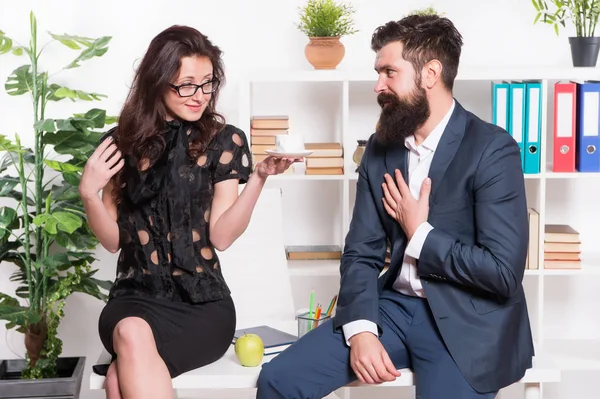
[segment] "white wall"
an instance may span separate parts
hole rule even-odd
[[[0,0],[0,29],[18,41],[28,41],[28,14],[31,9],[37,14],[39,34],[46,40],[45,31],[95,37],[109,35],[113,37],[107,55],[84,63],[84,67],[56,75],[57,81],[74,88],[107,94],[108,98],[99,104],[71,103],[51,104],[47,117],[64,117],[97,105],[107,110],[109,114],[117,114],[127,91],[133,71],[152,37],[171,24],[186,24],[198,28],[223,49],[228,81],[222,93],[220,107],[231,123],[238,123],[237,77],[248,70],[280,68],[287,69],[311,69],[304,57],[305,37],[296,28],[300,0],[274,0],[164,1],[142,2],[106,0],[71,1],[17,1]],[[377,26],[391,19],[398,19],[412,9],[431,4],[451,18],[464,36],[464,47],[461,66],[571,66],[566,31],[557,38],[549,26],[532,26],[535,13],[529,0],[505,0],[498,2],[475,0],[402,1],[390,0],[355,0],[358,34],[343,39],[347,54],[338,68],[372,70],[374,56],[369,47],[371,34]],[[339,241],[342,237],[326,217],[338,213],[340,192],[332,184],[319,182],[298,186],[286,183],[289,195],[305,191],[321,196],[322,200],[288,202],[287,214],[291,223],[285,232],[287,243],[318,243],[323,240]],[[593,338],[600,344],[599,316],[592,306],[582,307],[600,287],[586,282],[585,278],[569,277],[564,280],[548,280],[547,287],[552,293],[548,325],[551,333],[565,331],[571,336]],[[101,345],[97,335],[97,318],[103,305],[84,295],[72,295],[66,307],[66,316],[60,329],[65,355],[84,355],[88,357],[82,399],[101,398],[102,394],[88,391],[87,377]],[[575,227],[585,231],[588,244],[597,235],[598,215],[592,200],[582,205],[575,199],[580,194],[598,199],[598,181],[586,180],[593,183],[572,182],[579,194],[572,194],[551,181],[548,188],[549,206],[549,219],[560,220],[566,213],[576,221]],[[26,143],[30,142],[31,111],[26,97],[9,98],[2,89],[0,93],[0,132],[7,134],[19,132]],[[597,374],[575,372],[564,376],[570,383],[559,386],[548,385],[545,398],[592,398],[599,388]],[[307,287],[319,287],[324,302],[337,288],[337,277],[316,280],[305,277],[294,277],[294,294],[298,301],[304,300]],[[304,99],[297,104],[315,109],[336,108],[329,101],[337,95],[310,86],[293,89]],[[72,59],[74,53],[57,43],[47,48],[44,64],[54,71]],[[23,355],[22,336],[10,331],[0,343],[0,359]],[[353,112],[372,111],[374,98],[370,87],[358,84],[351,92],[364,93],[365,100],[351,103]],[[99,278],[113,279],[116,258],[99,248]],[[0,58],[0,81],[4,81],[13,69],[25,61],[6,55]],[[482,92],[462,85],[459,99],[469,106],[475,106]],[[15,287],[7,281],[13,267],[4,264],[0,272],[0,291],[10,293]],[[311,207],[302,211],[307,215],[316,214],[305,223],[294,219],[296,206]],[[578,296],[579,302],[559,298],[566,285],[568,294]],[[289,114],[302,112],[291,100]],[[489,110],[480,104],[481,116],[489,119]],[[371,131],[357,132],[357,138],[369,136]],[[360,125],[372,126],[368,119]],[[4,328],[0,325],[0,336],[4,336]],[[317,212],[320,204],[326,211]],[[564,203],[568,210],[558,209]]]

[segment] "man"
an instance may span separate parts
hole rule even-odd
[[[518,145],[506,131],[482,120],[464,109],[453,97],[452,92],[461,53],[462,37],[447,18],[413,15],[378,28],[372,38],[372,47],[376,54],[375,69],[379,77],[375,87],[382,110],[376,133],[370,138],[359,168],[355,208],[341,263],[341,285],[335,318],[312,331],[264,366],[259,377],[257,397],[261,399],[321,398],[356,379],[368,384],[391,381],[400,375],[397,369],[409,367],[415,372],[417,397],[421,399],[492,399],[499,389],[518,381],[532,364],[533,346],[522,281],[527,252],[528,228],[526,197]],[[388,271],[380,277],[388,239],[391,250],[391,263]]]

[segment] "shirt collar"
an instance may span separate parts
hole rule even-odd
[[[448,112],[436,126],[428,136],[421,144],[420,146],[424,147],[432,151],[435,151],[452,114],[455,107],[455,101],[453,98],[452,104]],[[405,139],[405,145],[410,149],[416,149],[415,140],[414,135],[411,135]]]

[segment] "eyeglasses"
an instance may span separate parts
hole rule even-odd
[[[198,89],[202,88],[202,93],[207,94],[213,93],[218,89],[220,82],[216,77],[210,81],[198,85],[190,83],[183,84],[178,86],[172,84],[168,84],[174,89],[175,89],[180,97],[190,97],[195,95]]]

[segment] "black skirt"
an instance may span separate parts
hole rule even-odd
[[[112,360],[116,359],[112,340],[115,327],[119,321],[127,317],[139,317],[146,321],[151,327],[159,354],[165,363],[172,378],[189,371],[211,363],[222,357],[231,344],[235,330],[236,317],[234,304],[230,296],[222,300],[193,304],[184,302],[164,300],[140,296],[122,296],[110,300],[101,312],[98,325],[100,337],[105,348],[112,356]],[[94,372],[105,375],[108,365],[95,365]]]

